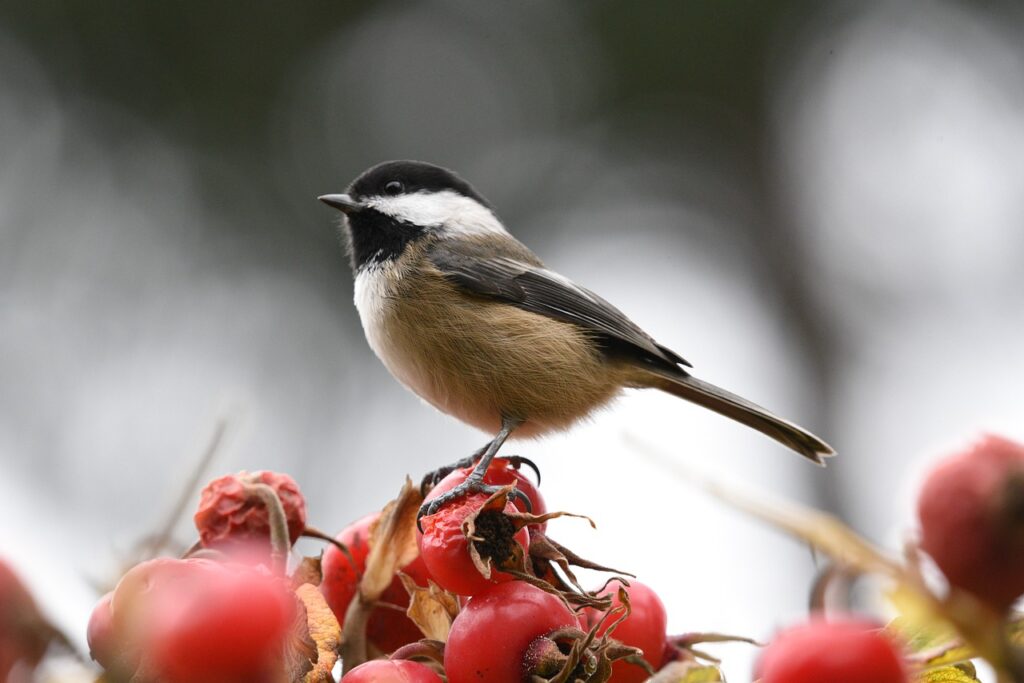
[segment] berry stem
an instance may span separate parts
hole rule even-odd
[[[244,484],[244,489],[247,496],[257,499],[264,504],[268,512],[268,519],[270,527],[271,558],[274,570],[283,573],[286,569],[288,553],[290,548],[290,540],[284,508],[276,491],[269,485],[246,480]]]
[[[359,565],[355,560],[351,552],[347,546],[328,534],[314,527],[307,525],[301,534],[303,537],[314,538],[329,543],[338,549],[347,559],[351,567],[355,568]]]
[[[366,630],[367,625],[373,605],[365,603],[361,590],[357,592],[347,608],[343,623],[341,654],[343,662],[343,674],[368,660]]]

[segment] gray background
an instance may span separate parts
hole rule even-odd
[[[742,486],[819,505],[842,515],[871,539],[895,548],[912,528],[913,488],[927,462],[986,428],[1024,439],[1019,394],[1024,376],[1024,16],[1018,3],[739,1],[157,3],[39,1],[0,4],[0,551],[24,573],[50,614],[79,639],[96,594],[90,584],[112,581],[134,545],[166,517],[219,417],[231,416],[229,437],[211,473],[268,467],[292,473],[307,494],[311,521],[332,533],[394,495],[405,476],[469,453],[487,438],[426,407],[392,380],[367,348],[352,303],[351,275],[339,245],[336,214],[314,201],[374,163],[391,158],[420,158],[456,168],[493,202],[511,230],[558,270],[601,293],[696,366],[697,374],[767,405],[825,436],[842,454],[826,471],[810,467],[765,438],[666,396],[636,393],[570,433],[510,447],[542,464],[548,506],[591,515],[599,525],[555,521],[551,534],[597,561],[633,570],[666,598],[672,630],[720,630],[764,637],[802,614],[816,561],[806,549],[680,481],[623,437],[639,438],[687,466]],[[750,649],[731,645],[719,649],[736,681],[749,675]],[[176,535],[190,541],[187,519]]]

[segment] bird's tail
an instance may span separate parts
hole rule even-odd
[[[834,449],[821,439],[804,429],[739,396],[689,375],[653,373],[649,380],[654,387],[714,411],[754,429],[772,438],[819,465],[824,465],[824,458],[835,455]]]

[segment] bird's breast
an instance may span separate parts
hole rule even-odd
[[[439,352],[436,334],[431,328],[435,325],[445,326],[443,313],[424,302],[424,293],[410,281],[420,279],[407,277],[392,263],[382,263],[362,269],[355,279],[354,298],[368,344],[390,373],[404,385],[425,400],[445,412],[451,412],[444,382],[445,373],[437,373],[436,362]]]
[[[392,266],[385,264],[374,264],[360,270],[355,279],[354,292],[354,302],[360,317],[365,336],[371,348],[393,374],[397,374],[394,359],[396,355],[389,330],[389,319],[395,315],[394,304],[396,294],[397,278]],[[406,383],[403,377],[398,378]]]
[[[356,278],[355,300],[369,345],[395,378],[438,409],[486,431],[496,431],[504,414],[528,420],[519,431],[526,435],[565,427],[616,395],[620,385],[607,374],[593,343],[575,326],[504,304],[467,295],[439,274],[420,273],[401,278],[381,267],[363,270]]]

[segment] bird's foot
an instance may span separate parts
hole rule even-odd
[[[445,466],[436,469],[427,473],[421,480],[420,489],[421,495],[425,496],[433,487],[453,471],[473,467],[482,455],[486,446],[472,455]],[[536,464],[531,460],[525,457],[516,455],[509,455],[496,458],[507,462],[515,469],[519,469],[524,465],[534,472],[539,487],[541,481],[541,474]]]
[[[456,470],[474,466],[483,453],[486,448],[486,446],[470,456],[461,459],[448,465],[440,467],[425,474],[421,480],[420,489],[421,495],[425,496],[433,487],[452,472]]]
[[[483,481],[483,477],[474,472],[461,483],[450,490],[424,503],[420,508],[417,515],[417,526],[422,533],[421,519],[426,516],[433,515],[452,502],[459,499],[475,493],[482,493],[490,496],[508,487],[487,484]],[[510,488],[508,496],[520,500],[524,503],[526,511],[532,512],[532,505],[527,495],[515,488]]]

